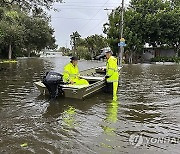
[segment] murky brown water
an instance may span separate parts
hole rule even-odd
[[[76,154],[93,154],[91,153],[105,154],[114,153],[112,154],[127,153],[151,154],[154,153],[173,154],[180,153],[180,65],[125,65],[122,70],[117,102],[112,101],[110,96],[102,93],[99,93],[83,101],[79,100],[65,99],[58,99],[54,101],[50,101],[47,97],[41,96],[39,92],[33,83],[41,79],[44,73],[52,68],[57,71],[62,71],[63,66],[70,60],[66,57],[60,57],[56,58],[43,58],[19,59],[17,64],[0,64],[0,116],[1,120],[0,127],[0,154],[27,154],[31,153],[44,154],[67,154],[71,153]],[[78,63],[81,70],[94,66],[102,65],[102,63],[82,61]]]

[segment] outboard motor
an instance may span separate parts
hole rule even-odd
[[[63,95],[63,91],[61,85],[64,84],[63,81],[63,77],[60,73],[54,72],[47,72],[43,79],[43,83],[47,88],[49,92],[51,98],[55,98],[61,94],[62,95]]]

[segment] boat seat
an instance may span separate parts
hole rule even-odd
[[[89,81],[97,81],[104,80],[104,77],[100,77],[90,76],[80,76],[80,78],[85,79]]]
[[[75,88],[79,89],[84,88],[90,86],[88,85],[76,85],[68,84],[66,85],[62,85],[63,88]]]

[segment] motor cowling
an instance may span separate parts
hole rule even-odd
[[[61,85],[62,85],[64,84],[63,79],[63,78],[62,74],[55,72],[47,72],[45,76],[43,78],[43,83],[47,88],[49,92],[51,98],[55,98],[61,94],[63,95],[63,91]]]

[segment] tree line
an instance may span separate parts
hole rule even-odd
[[[70,35],[70,39],[71,39],[70,43],[72,47],[72,50],[68,49],[70,48],[60,47],[59,51],[63,53],[63,55],[70,56],[75,55],[80,59],[85,59],[89,60],[92,59],[99,54],[100,54],[101,49],[108,46],[107,40],[104,36],[95,34],[95,35],[88,36],[87,38],[81,38],[81,35],[76,31]]]
[[[124,10],[124,37],[126,41],[127,46],[125,48],[126,53],[129,57],[133,57],[135,59],[139,58],[143,51],[145,43],[147,43],[155,48],[158,46],[169,48],[173,48],[176,53],[176,57],[180,55],[180,0],[131,0],[129,7]],[[104,33],[107,34],[107,40],[114,53],[118,54],[118,47],[117,45],[119,41],[120,28],[120,19],[122,8],[118,7],[117,9],[113,10],[109,16],[109,22],[104,24]]]
[[[61,2],[61,0],[2,0],[0,3],[0,58],[10,58],[20,56],[29,56],[33,54],[36,54],[44,48],[53,49],[57,47],[55,43],[54,30],[50,25],[50,17],[46,14],[45,9],[53,9],[52,5],[56,2]],[[124,21],[123,25],[124,29],[123,35],[126,41],[125,54],[129,57],[133,57],[133,59],[137,59],[141,56],[145,44],[147,43],[155,48],[158,46],[169,48],[173,48],[178,57],[180,54],[180,23],[179,25],[180,17],[180,0],[131,0],[129,6],[124,11]],[[72,50],[62,47],[58,49],[67,55],[72,55],[76,54],[79,58],[90,59],[99,54],[101,49],[105,47],[110,46],[116,56],[118,55],[118,47],[120,31],[120,27],[121,7],[118,7],[112,11],[108,18],[108,22],[103,25],[103,32],[108,36],[106,37],[97,34],[89,36],[86,38],[82,38],[80,34],[76,31],[70,34]]]
[[[31,56],[31,54],[36,54],[40,51],[45,48],[52,49],[56,48],[58,46],[54,43],[56,42],[54,35],[53,37],[54,29],[49,25],[50,19],[44,10],[45,9],[51,9],[54,2],[61,2],[61,0],[2,0],[0,3],[0,58],[8,58],[10,59],[19,56]]]
[[[124,18],[123,29],[124,27],[123,35],[126,41],[125,54],[129,59],[133,59],[136,61],[140,58],[142,54],[144,49],[144,45],[147,43],[154,48],[159,46],[163,48],[169,48],[173,49],[176,53],[176,57],[180,55],[180,23],[179,25],[180,17],[180,0],[131,0],[128,8],[124,9]],[[65,54],[71,55],[76,53],[80,58],[91,59],[96,55],[99,54],[100,50],[105,47],[110,46],[114,54],[114,55],[118,56],[118,44],[120,41],[121,13],[123,8],[118,7],[112,11],[108,18],[108,22],[103,25],[103,32],[108,37],[104,37],[101,35],[93,35],[86,38],[82,39],[80,35],[77,31],[70,36],[72,49],[73,50],[67,49],[64,47],[59,49]]]

